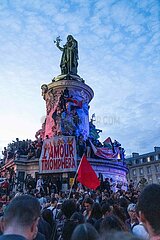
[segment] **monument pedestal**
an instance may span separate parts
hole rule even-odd
[[[93,97],[94,93],[92,89],[87,85],[84,82],[78,75],[61,75],[56,78],[55,77],[53,82],[48,84],[49,85],[44,84],[41,88],[43,97],[46,102],[46,109],[47,113],[45,121],[44,132],[44,138],[48,137],[49,138],[59,135],[72,136],[77,136],[83,135],[85,140],[89,134],[89,103]]]

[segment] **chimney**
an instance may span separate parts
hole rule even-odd
[[[133,158],[139,156],[139,153],[134,152],[133,154],[132,152],[132,156]]]
[[[154,150],[156,152],[160,152],[160,147],[156,147],[155,145]]]

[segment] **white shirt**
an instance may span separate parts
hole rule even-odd
[[[139,237],[145,240],[149,240],[149,235],[142,222],[139,223],[139,224],[133,227],[132,232],[132,233],[138,237]]]

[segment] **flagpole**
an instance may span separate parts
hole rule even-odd
[[[83,154],[80,161],[79,165],[75,174],[72,185],[70,191],[68,198],[69,200],[70,198],[74,184],[79,170],[83,157],[85,154]]]

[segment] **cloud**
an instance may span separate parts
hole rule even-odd
[[[40,85],[51,82],[52,78],[60,73],[60,69],[59,65],[61,56],[61,52],[54,45],[53,41],[59,34],[63,41],[60,44],[65,45],[67,34],[72,34],[78,40],[79,48],[79,64],[78,73],[95,92],[95,96],[91,103],[90,115],[95,112],[97,117],[97,127],[102,129],[101,140],[109,136],[121,142],[128,153],[135,151],[143,152],[152,150],[153,146],[159,143],[159,77],[160,73],[159,66],[160,59],[159,54],[160,25],[159,24],[159,5],[158,1],[152,0],[136,1],[120,0],[116,1],[96,0],[91,1],[87,0],[54,1],[48,0],[44,1],[36,0],[16,0],[12,1],[1,1],[0,6],[0,32],[1,36],[0,41],[0,73],[1,88],[0,93],[1,98],[0,107],[2,112],[1,141],[19,136],[27,138],[27,135],[34,137],[34,133],[41,125],[41,118],[45,113],[45,104],[41,96]],[[11,122],[11,115],[13,119]],[[10,125],[8,129],[7,124]]]

